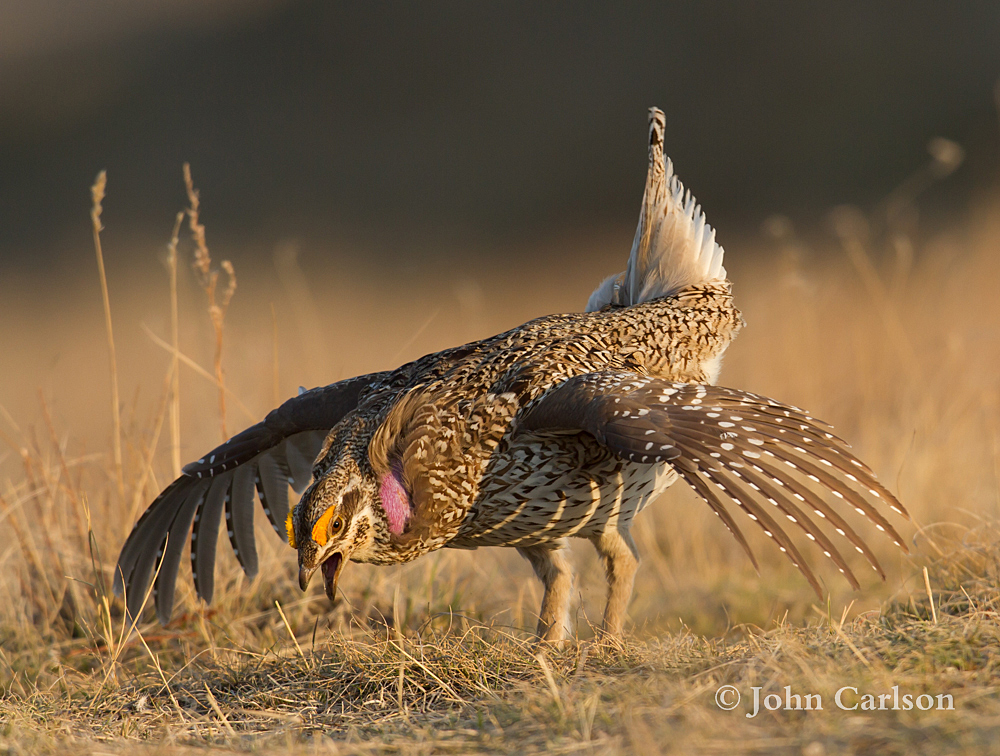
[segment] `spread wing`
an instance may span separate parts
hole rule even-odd
[[[834,563],[856,589],[860,584],[824,530],[818,527],[807,510],[826,521],[864,556],[884,580],[884,573],[869,547],[841,516],[808,482],[819,485],[872,521],[902,549],[908,551],[902,539],[871,501],[881,501],[900,515],[908,516],[896,498],[876,480],[874,473],[850,452],[848,444],[831,433],[830,427],[798,409],[758,395],[729,388],[672,382],[628,372],[601,372],[571,378],[545,394],[531,406],[519,427],[529,430],[579,430],[591,434],[620,458],[639,463],[669,463],[720,517],[756,565],[753,554],[726,506],[735,503],[772,538],[822,597],[821,587],[800,552],[781,526],[785,518],[798,526]]]
[[[191,531],[192,572],[198,596],[210,603],[214,589],[214,571],[218,531],[224,514],[230,543],[248,578],[256,576],[258,565],[254,531],[254,495],[255,491],[273,528],[284,537],[288,503],[288,483],[300,493],[310,482],[313,463],[329,430],[357,405],[362,391],[385,378],[386,372],[357,377],[301,393],[267,415],[263,421],[239,433],[201,459],[184,467],[183,474],[157,497],[138,521],[122,548],[116,569],[114,591],[125,596],[128,614],[134,618],[141,607],[156,565],[161,564],[153,593],[158,616],[163,624],[170,618],[177,575],[187,533]]]

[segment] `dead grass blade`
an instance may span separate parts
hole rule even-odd
[[[179,241],[179,231],[184,218],[184,212],[178,212],[168,247],[167,263],[169,272],[171,336],[172,353],[170,407],[171,449],[171,457],[174,479],[181,475],[180,429],[180,396],[178,355],[180,354],[179,343],[179,321],[177,280],[178,262],[177,249]]]
[[[102,170],[98,175],[91,189],[93,203],[91,213],[94,243],[100,279],[110,362],[112,397],[113,438],[114,466],[119,497],[124,497],[124,481],[121,436],[121,424],[117,361],[110,306],[109,294],[100,235],[103,228],[101,221],[103,209],[102,203],[105,196],[106,182],[106,171]]]
[[[197,374],[221,388],[233,401],[251,422],[257,422],[258,418],[247,407],[230,389],[218,383],[217,377],[208,371],[182,352],[178,352],[177,357],[179,361],[192,369]],[[174,353],[171,345],[159,337],[146,324],[140,324],[144,331],[153,343],[169,352]]]
[[[208,310],[215,334],[215,348],[214,365],[216,382],[219,388],[219,410],[221,434],[223,442],[229,439],[226,422],[226,394],[222,358],[225,315],[237,285],[234,268],[230,261],[224,259],[220,264],[220,268],[227,273],[227,284],[217,302],[219,271],[211,269],[211,258],[207,245],[204,225],[199,222],[200,208],[199,191],[194,187],[189,163],[184,163],[183,174],[189,202],[189,206],[186,212],[189,218],[189,225],[195,245],[195,258],[193,266],[208,300]]]

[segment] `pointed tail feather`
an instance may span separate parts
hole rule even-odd
[[[723,266],[724,249],[715,242],[715,231],[708,223],[700,206],[674,173],[672,162],[664,157],[663,146],[665,119],[663,112],[653,107],[649,112],[649,164],[641,213],[626,270],[605,280],[592,294],[586,311],[596,311],[607,305],[630,306],[673,294],[689,286],[725,280],[726,272]]]

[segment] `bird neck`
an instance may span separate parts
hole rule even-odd
[[[402,477],[402,465],[397,461],[392,465],[391,469],[380,477],[379,490],[382,507],[386,517],[390,533],[397,536],[402,534],[411,516],[412,506],[410,498],[403,484]]]

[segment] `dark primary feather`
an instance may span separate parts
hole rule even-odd
[[[114,592],[126,598],[126,607],[130,617],[137,617],[139,608],[144,603],[155,567],[163,553],[163,540],[180,509],[190,500],[196,503],[208,486],[210,482],[180,477],[162,492],[146,511],[133,529],[121,551],[115,573]],[[161,569],[159,580],[163,579],[165,574]]]
[[[191,548],[192,574],[198,595],[202,596],[206,602],[210,602],[214,592],[214,570],[219,528],[226,499],[229,494],[230,482],[223,478],[215,478],[196,512],[192,534]]]
[[[902,538],[865,497],[881,499],[895,511],[906,516],[901,504],[821,421],[817,421],[803,411],[748,392],[697,384],[677,383],[629,372],[599,372],[572,377],[539,398],[518,426],[528,431],[577,429],[591,434],[620,458],[639,463],[669,462],[724,522],[753,560],[749,547],[725,508],[726,501],[735,503],[773,538],[819,594],[820,585],[791,539],[764,506],[769,503],[783,517],[797,524],[837,566],[855,589],[859,584],[841,553],[798,503],[807,505],[864,555],[884,580],[884,575],[873,553],[843,519],[790,470],[822,486],[851,505],[906,552]]]
[[[248,577],[255,577],[258,566],[254,533],[254,495],[255,489],[274,529],[284,537],[284,523],[288,510],[288,484],[301,493],[311,478],[312,464],[329,430],[356,406],[363,390],[377,383],[385,373],[361,376],[305,392],[285,402],[262,421],[240,433],[198,461],[185,466],[184,474],[162,492],[139,520],[122,549],[115,574],[114,593],[125,596],[128,615],[135,617],[144,602],[154,570],[160,565],[153,598],[162,623],[169,619],[184,541],[190,530],[192,570],[198,595],[209,602],[214,592],[214,570],[219,525],[225,512],[227,531],[233,550]]]
[[[387,374],[377,373],[360,376],[306,391],[288,400],[267,415],[263,421],[237,434],[201,459],[185,466],[182,471],[187,475],[199,478],[219,474],[246,462],[266,450],[275,447],[289,437],[304,431],[328,431],[349,411],[357,405],[361,392]],[[312,459],[308,459],[308,472],[311,474]],[[301,450],[296,449],[296,453],[301,455]]]
[[[251,579],[257,575],[258,563],[253,527],[255,479],[256,469],[251,465],[244,465],[234,471],[225,504],[226,526],[232,548],[246,575]]]

